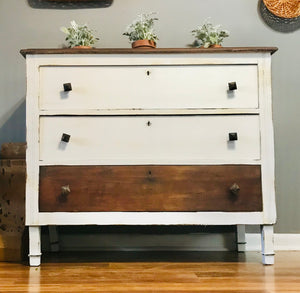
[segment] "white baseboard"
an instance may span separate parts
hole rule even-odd
[[[60,250],[65,251],[101,251],[105,250],[122,251],[161,251],[165,250],[170,251],[234,251],[236,247],[235,233],[193,233],[191,234],[170,234],[158,235],[136,234],[95,234],[63,234],[58,236],[59,242]],[[284,250],[300,250],[300,234],[281,234],[274,234],[275,251]],[[259,233],[246,233],[246,251],[261,251],[261,238]],[[49,250],[49,242],[47,234],[42,242],[46,251]]]
[[[300,250],[300,234],[275,233],[274,236],[274,247],[275,251],[279,251]],[[261,249],[261,235],[258,233],[247,233],[246,236],[246,251],[260,251]]]

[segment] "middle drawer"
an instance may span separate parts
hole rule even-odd
[[[134,164],[189,163],[198,163],[202,160],[213,160],[217,159],[226,160],[244,159],[249,160],[260,160],[260,142],[259,115],[201,115],[199,116],[81,116],[77,117],[71,116],[44,116],[40,118],[40,160],[50,164],[61,163],[79,160],[99,160],[91,164]]]

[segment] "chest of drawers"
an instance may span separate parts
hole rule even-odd
[[[271,55],[277,48],[224,48],[219,49],[160,49],[148,50],[102,49],[79,50],[73,49],[29,49],[21,51],[27,62],[27,146],[26,223],[29,227],[30,245],[30,265],[35,266],[40,265],[40,226],[45,225],[182,225],[261,225],[263,263],[270,264],[274,262],[273,237],[273,225],[276,220],[274,181],[274,160],[271,100]]]

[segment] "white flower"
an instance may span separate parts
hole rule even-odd
[[[67,28],[65,27],[61,27],[60,29],[63,33],[68,34],[69,34],[69,32]]]
[[[76,30],[78,29],[78,25],[77,24],[73,19],[70,23],[73,29]]]

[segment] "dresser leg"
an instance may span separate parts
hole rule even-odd
[[[240,252],[245,252],[246,250],[246,244],[245,229],[245,225],[237,225],[237,251]]]
[[[274,238],[273,225],[262,225],[261,228],[261,233],[262,253],[262,260],[263,264],[268,265],[270,265],[274,264]]]
[[[49,233],[49,237],[50,247],[51,252],[59,252],[60,247],[59,246],[59,241],[57,229],[57,226],[50,226],[52,225],[48,226]]]
[[[30,266],[39,266],[41,262],[41,228],[36,226],[30,226],[29,229],[29,262]]]

